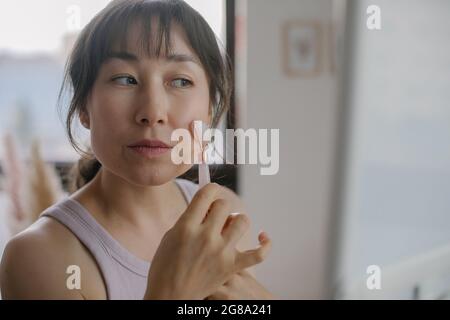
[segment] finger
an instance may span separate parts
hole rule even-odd
[[[179,220],[185,223],[201,224],[207,213],[212,203],[220,197],[222,189],[218,184],[214,183],[209,183],[202,188],[197,191],[188,207]]]
[[[263,231],[260,231],[259,236],[258,234],[258,239],[260,243],[266,241],[267,239],[271,240],[270,239],[268,235],[267,232]]]
[[[223,230],[224,230],[229,227],[229,226],[237,215],[239,215],[239,213],[230,213],[227,218],[226,222],[224,223]]]
[[[250,225],[250,221],[247,215],[243,214],[237,214],[233,216],[231,221],[225,230],[223,230],[223,238],[227,241],[229,245],[234,247],[239,240],[245,233],[249,229]]]
[[[239,271],[235,274],[240,276],[243,277],[253,277],[253,276],[247,269],[243,269]]]
[[[213,202],[207,215],[204,221],[204,226],[209,229],[214,233],[220,235],[223,227],[231,211],[230,206],[228,202],[222,199],[218,199]]]
[[[268,238],[263,241],[259,243],[261,243],[260,247],[242,252],[237,253],[235,266],[237,271],[244,269],[263,262],[266,258],[271,249],[272,244],[271,240]]]
[[[225,286],[221,286],[217,291],[207,297],[207,300],[227,300],[229,299],[229,295]]]

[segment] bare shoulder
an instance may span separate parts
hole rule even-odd
[[[66,284],[69,275],[67,271],[70,265],[86,265],[87,259],[86,251],[76,237],[65,227],[51,218],[42,217],[28,228],[15,236],[8,242],[5,248],[0,266],[0,286],[3,299],[83,299],[84,295],[81,290],[69,290]]]

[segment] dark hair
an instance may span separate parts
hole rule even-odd
[[[66,132],[71,144],[82,157],[72,169],[70,175],[69,190],[73,192],[94,178],[101,165],[90,149],[86,151],[81,148],[74,138],[72,122],[76,116],[85,111],[87,100],[98,74],[100,67],[117,45],[123,48],[127,45],[127,37],[129,28],[136,23],[140,23],[142,32],[139,39],[143,49],[150,56],[166,55],[170,49],[170,34],[171,22],[177,23],[184,31],[191,47],[198,57],[206,73],[209,84],[209,91],[212,109],[212,127],[216,127],[222,115],[229,107],[232,88],[232,80],[230,60],[224,51],[219,49],[218,41],[209,25],[199,13],[182,0],[114,0],[92,19],[82,31],[77,40],[66,65],[64,79],[59,95],[60,107],[64,90],[69,86],[72,94],[65,122]],[[151,42],[151,21],[155,16],[158,20],[158,30],[156,30],[156,43]]]

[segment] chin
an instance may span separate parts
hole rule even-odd
[[[188,171],[191,166],[181,165],[175,165],[171,163],[170,165],[164,165],[160,164],[153,166],[149,166],[132,172],[127,175],[129,181],[137,185],[144,186],[158,186],[167,183]]]

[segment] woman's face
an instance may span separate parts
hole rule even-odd
[[[171,146],[178,144],[170,140],[172,131],[178,128],[189,129],[192,121],[201,120],[210,123],[209,112],[210,100],[207,76],[197,57],[189,45],[181,28],[174,23],[170,31],[171,53],[169,57],[150,58],[139,50],[138,33],[140,28],[132,28],[129,37],[129,44],[126,52],[117,52],[102,65],[89,97],[87,107],[88,114],[81,114],[81,120],[89,124],[93,152],[104,168],[121,177],[131,183],[139,185],[159,185],[165,183],[187,171],[193,165],[187,164],[176,165],[172,162],[170,150],[158,156],[146,157],[137,152],[128,146],[143,139],[158,139]]]

